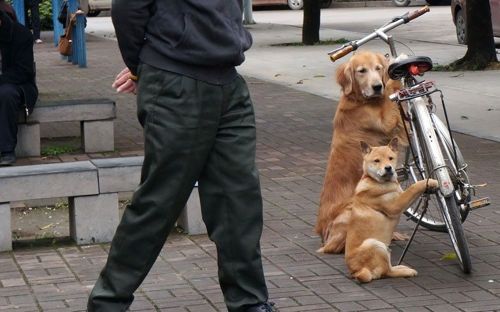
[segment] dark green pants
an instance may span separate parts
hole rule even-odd
[[[222,86],[212,85],[180,75],[164,71],[142,64],[138,89],[138,117],[144,129],[145,141],[145,155],[140,186],[134,194],[131,204],[126,209],[112,242],[107,262],[89,298],[88,311],[110,312],[125,311],[132,301],[134,292],[144,279],[155,261],[187,200],[196,181],[198,181],[203,217],[210,239],[215,242],[217,249],[220,285],[229,311],[245,311],[246,307],[267,301],[268,295],[263,273],[259,243],[263,226],[262,203],[258,174],[255,164],[256,134],[253,108],[245,81],[240,76],[229,84]]]

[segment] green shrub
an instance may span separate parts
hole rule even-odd
[[[39,7],[40,9],[41,30],[51,30],[53,29],[52,12],[52,1],[50,0],[42,0]]]
[[[41,30],[52,30],[53,28],[52,15],[52,1],[50,0],[41,0],[39,7],[40,13]],[[7,0],[8,3],[12,3],[12,0]]]

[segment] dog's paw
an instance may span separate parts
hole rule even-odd
[[[397,265],[393,267],[387,272],[387,276],[392,277],[405,277],[403,278],[413,277],[418,275],[417,271],[405,265]]]
[[[427,186],[428,190],[434,190],[438,188],[439,186],[439,184],[437,180],[433,179],[428,179],[427,182]]]
[[[324,251],[324,247],[322,247],[318,249],[315,251],[318,253],[326,253]]]
[[[410,274],[407,274],[411,277],[414,277],[418,275],[418,272],[414,269],[409,268],[408,273]]]
[[[409,240],[410,237],[407,235],[406,234],[397,232],[393,232],[392,240],[397,241],[404,241]]]

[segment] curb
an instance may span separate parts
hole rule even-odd
[[[384,0],[382,1],[335,1],[331,4],[330,8],[350,8],[369,7],[392,7],[395,5],[389,0]]]

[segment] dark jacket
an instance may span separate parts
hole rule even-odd
[[[6,84],[6,83],[18,85],[23,92],[25,103],[28,107],[29,111],[31,112],[36,102],[38,95],[38,90],[35,83],[34,56],[33,53],[33,37],[30,31],[19,23],[13,21],[7,16],[5,12],[0,11],[0,18],[1,22],[0,29],[0,49],[2,57],[2,73],[0,76],[0,84]]]
[[[252,44],[251,36],[242,25],[242,0],[179,0],[175,1],[157,0],[113,0],[113,9],[111,13],[121,52],[126,64],[133,73],[137,72],[138,63],[143,62],[155,67],[182,74],[211,83],[222,84],[229,82],[236,77],[236,71],[234,67],[241,64],[244,60],[244,53]]]

